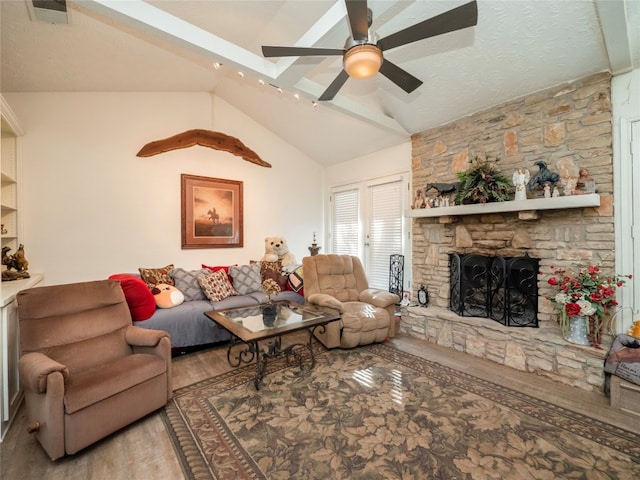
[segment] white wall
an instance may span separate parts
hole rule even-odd
[[[412,150],[411,141],[407,140],[406,142],[371,154],[359,157],[349,161],[327,167],[325,171],[326,188],[353,183],[400,173],[409,173],[411,170],[411,160]]]
[[[137,271],[138,267],[159,267],[171,263],[187,269],[198,269],[201,263],[224,265],[247,262],[263,257],[265,236],[282,235],[287,238],[292,252],[298,260],[307,255],[313,232],[322,230],[322,168],[312,160],[222,100],[205,93],[30,93],[4,95],[24,130],[22,157],[20,218],[22,225],[22,238],[31,272],[45,272],[46,283],[53,284],[105,278],[112,273]],[[181,249],[181,210],[180,177],[182,173],[242,181],[244,189],[244,248]],[[255,165],[229,153],[197,146],[145,158],[135,156],[144,144],[195,128],[211,129],[236,137],[274,167],[269,169]]]

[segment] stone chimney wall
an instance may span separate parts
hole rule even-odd
[[[487,155],[500,157],[497,167],[508,179],[519,166],[529,169],[532,174],[539,170],[533,163],[545,160],[550,170],[565,176],[570,169],[575,174],[579,168],[588,168],[600,196],[600,207],[578,208],[439,217],[413,218],[412,261],[413,299],[420,284],[424,284],[429,291],[430,303],[427,308],[416,306],[404,308],[399,326],[401,331],[425,340],[520,370],[545,376],[566,384],[588,390],[602,390],[604,383],[603,365],[604,350],[570,344],[562,338],[553,304],[544,297],[557,293],[546,282],[547,275],[539,275],[539,328],[521,327],[506,327],[490,319],[460,316],[449,310],[449,282],[448,254],[453,252],[508,256],[528,255],[540,259],[540,269],[543,274],[551,273],[550,266],[573,268],[594,263],[602,263],[604,269],[614,269],[614,245],[612,134],[610,75],[603,73],[549,89],[417,134],[412,136],[412,183],[414,191],[434,182],[452,183],[457,181],[456,173],[470,167],[469,160]]]
[[[508,256],[528,255],[539,259],[542,273],[551,273],[550,265],[573,268],[590,263],[601,263],[605,269],[613,269],[614,249],[612,125],[610,74],[601,73],[570,83],[557,86],[507,103],[412,136],[412,190],[423,189],[427,183],[440,182],[452,183],[457,181],[456,173],[469,168],[471,159],[488,155],[500,157],[497,167],[508,179],[519,166],[529,169],[532,175],[539,170],[534,164],[537,160],[545,160],[550,170],[566,175],[567,169],[588,168],[601,198],[600,207],[540,211],[528,217],[521,216],[516,212],[450,217],[417,218],[413,220],[413,296],[421,283],[427,287],[432,305],[448,308],[448,254],[452,252]],[[551,303],[543,297],[552,293],[543,276],[539,279],[540,299],[538,320],[556,323],[556,314]],[[538,192],[529,198],[544,196]]]

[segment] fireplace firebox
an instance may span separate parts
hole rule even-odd
[[[539,260],[528,256],[515,257],[488,256],[473,254],[462,255],[454,253],[449,255],[450,283],[450,309],[461,316],[470,316],[490,318],[506,326],[521,327],[538,327],[538,296],[537,277],[539,269]]]

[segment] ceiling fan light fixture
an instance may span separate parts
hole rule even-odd
[[[351,48],[345,53],[343,58],[344,68],[348,75],[353,78],[368,78],[376,74],[379,70],[383,61],[382,51],[377,46],[370,44],[364,44],[362,45],[357,45]]]

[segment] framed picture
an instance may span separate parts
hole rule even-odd
[[[243,247],[243,182],[237,181],[182,174],[181,181],[182,249],[196,248],[214,248]]]

